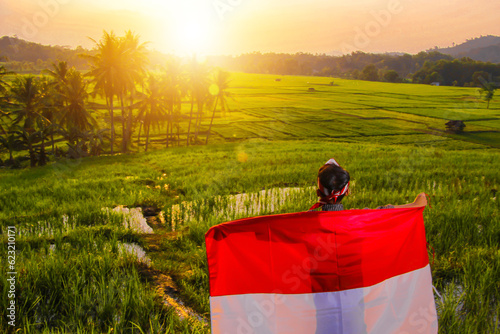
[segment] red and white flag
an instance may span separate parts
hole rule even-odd
[[[437,320],[422,212],[424,208],[406,208],[408,209],[326,211],[285,214],[242,219],[212,227],[206,234],[206,241],[210,286],[210,301],[212,334],[229,333],[233,334],[264,333],[375,333],[388,334],[437,333]]]

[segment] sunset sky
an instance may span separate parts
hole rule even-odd
[[[273,52],[347,53],[356,50],[371,52],[397,51],[414,53],[437,46],[444,47],[451,46],[453,42],[459,44],[470,38],[491,34],[500,36],[500,1],[482,0],[473,1],[467,0],[359,0],[350,2],[343,0],[192,0],[109,0],[0,0],[0,36],[9,35],[44,44],[92,47],[93,43],[88,37],[99,39],[103,30],[112,30],[120,36],[129,29],[139,34],[142,41],[149,41],[151,48],[164,52],[172,52],[183,55],[193,52],[204,54],[238,54],[256,51]]]

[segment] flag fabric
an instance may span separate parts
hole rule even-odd
[[[379,333],[384,334],[437,333],[437,320],[422,212],[423,207],[385,210],[358,210],[307,212],[266,216],[243,219],[215,226],[205,233],[210,286],[210,302],[212,334],[229,333],[233,334],[262,333]]]

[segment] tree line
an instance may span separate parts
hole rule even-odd
[[[222,64],[231,70],[258,73],[286,75],[306,75],[329,76],[374,81],[420,83],[428,84],[437,81],[442,85],[469,86],[476,86],[480,85],[474,75],[477,71],[493,81],[500,81],[500,64],[487,63],[466,58],[456,59],[449,55],[443,54],[436,51],[422,52],[415,55],[405,54],[374,54],[357,51],[345,56],[332,56],[324,54],[318,54],[298,53],[294,54],[274,53],[262,53],[258,52],[240,55],[235,57],[231,56],[212,57],[213,64]]]
[[[137,35],[128,30],[123,37],[105,31],[100,41],[94,41],[96,49],[81,56],[89,63],[89,70],[84,73],[71,66],[65,61],[54,62],[50,69],[43,70],[41,76],[19,75],[0,65],[0,148],[8,157],[4,165],[19,167],[24,157],[14,158],[14,152],[27,150],[30,166],[45,165],[50,157],[64,156],[75,158],[104,153],[128,152],[134,144],[132,136],[138,131],[137,145],[143,145],[146,152],[149,148],[151,128],[163,129],[164,147],[178,145],[207,144],[217,108],[224,113],[227,109],[229,73],[219,68],[214,69],[192,57],[187,64],[174,57],[170,57],[159,71],[147,71],[148,55],[145,43],[141,43]],[[101,110],[107,110],[105,118],[95,116]],[[182,103],[189,105],[188,111],[183,111]],[[106,103],[98,103],[96,97],[101,97]]]

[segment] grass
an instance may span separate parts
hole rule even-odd
[[[191,324],[180,321],[172,310],[162,305],[153,291],[137,272],[137,259],[125,252],[120,242],[135,238],[116,224],[110,224],[109,220],[105,226],[91,227],[74,226],[65,232],[49,229],[51,237],[46,239],[47,231],[41,235],[17,225],[21,230],[16,245],[19,250],[16,256],[16,271],[18,272],[16,284],[16,310],[18,329],[25,333],[36,333],[44,331],[66,332],[138,332],[138,328],[152,333],[163,332],[191,332]],[[0,322],[3,332],[12,332],[14,328],[7,325],[5,315]],[[7,285],[2,284],[3,297],[2,302],[2,309],[6,309],[9,300],[5,294]],[[2,248],[2,258],[6,258],[6,252]],[[2,283],[5,283],[5,273],[2,273]]]
[[[427,106],[433,103],[447,109],[474,89],[383,84],[334,79],[336,86],[326,86],[332,78],[281,77],[281,82],[274,81],[276,76],[235,74],[232,89],[237,97],[234,112],[217,118],[214,129],[219,135],[217,144],[206,146],[178,147],[151,152],[52,162],[47,166],[32,169],[0,171],[0,224],[5,245],[7,225],[18,229],[16,268],[18,273],[16,291],[18,329],[24,333],[58,332],[191,333],[205,333],[210,330],[197,320],[179,320],[171,308],[164,306],[155,293],[153,285],[142,272],[141,262],[121,249],[124,242],[142,245],[151,259],[151,267],[173,276],[182,300],[200,314],[209,318],[208,283],[203,235],[209,227],[229,220],[257,215],[304,211],[315,201],[314,185],[317,169],[332,155],[352,174],[352,194],[344,200],[347,208],[375,207],[386,203],[401,204],[412,201],[417,193],[424,191],[431,196],[431,207],[424,211],[428,242],[436,254],[430,253],[434,284],[444,300],[437,299],[440,333],[498,333],[500,307],[500,230],[497,194],[499,188],[497,132],[467,132],[472,126],[477,131],[492,131],[488,119],[498,119],[498,102],[494,101],[482,116],[474,101],[462,111],[484,121],[467,122],[466,132],[460,135],[448,135],[431,128],[443,125],[443,120]],[[101,209],[118,205],[156,207],[164,211],[168,223],[155,226],[157,244],[121,226],[121,217],[109,215]],[[7,301],[6,270],[0,273],[1,308],[5,310]],[[422,115],[404,111],[405,104],[422,109]],[[2,332],[10,330],[3,315],[0,325]],[[307,86],[314,86],[319,92],[306,93]],[[5,261],[7,248],[3,247],[0,256]]]

